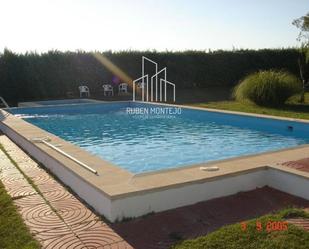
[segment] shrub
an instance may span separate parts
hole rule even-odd
[[[301,93],[301,83],[295,76],[290,73],[282,71],[268,70],[270,71],[260,71],[249,75],[242,80],[234,89],[233,95],[236,99],[240,101],[245,100],[249,100],[259,105],[270,106],[274,106],[283,104],[288,98],[297,93]]]

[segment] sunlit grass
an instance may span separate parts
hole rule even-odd
[[[28,229],[24,223],[22,217],[18,213],[15,207],[11,198],[7,193],[2,183],[0,181],[0,248],[7,249],[35,249],[40,248],[39,244],[31,235]]]
[[[299,96],[294,96],[285,104],[281,106],[277,107],[262,107],[248,101],[240,102],[242,101],[228,101],[208,102],[192,104],[192,105],[200,107],[219,109],[234,111],[263,114],[268,115],[279,116],[293,118],[305,119],[309,119],[309,93],[306,93],[305,98],[305,103],[299,103]]]

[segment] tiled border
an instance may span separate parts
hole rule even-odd
[[[3,183],[8,193],[11,195],[18,210],[31,232],[41,244],[43,248],[110,248],[133,248],[125,241],[105,223],[91,211],[82,203],[72,195],[46,172],[39,167],[32,159],[4,135],[0,135],[0,142],[10,156],[18,165],[19,169],[17,169],[7,156],[0,149],[0,179]],[[25,174],[40,191],[40,193],[26,180],[23,174]]]

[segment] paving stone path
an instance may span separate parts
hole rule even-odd
[[[30,231],[41,244],[42,248],[63,249],[91,249],[125,249],[133,248],[107,224],[99,219],[96,215],[81,202],[71,194],[45,171],[23,151],[4,135],[0,135],[0,142],[5,148],[9,155],[17,164],[27,178],[22,174],[18,168],[13,164],[4,152],[0,150],[0,179],[13,200]],[[34,183],[41,194],[30,184],[27,177]]]

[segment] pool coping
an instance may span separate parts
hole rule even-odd
[[[64,140],[5,111],[5,109],[0,111],[1,116],[0,129],[12,139],[12,132],[17,134],[25,142],[29,143],[42,153],[46,154],[58,163],[62,165],[78,178],[93,187],[111,201],[112,201],[173,189],[181,188],[189,185],[215,181],[228,178],[271,169],[283,172],[309,180],[309,173],[286,167],[280,167],[280,164],[286,161],[297,160],[305,157],[303,156],[309,153],[309,144],[302,145],[297,147],[284,149],[272,152],[267,152],[254,155],[249,155],[205,163],[196,164],[183,167],[139,174],[133,174],[96,156],[92,155],[88,152]],[[61,149],[80,160],[98,171],[98,175],[95,175],[74,162],[42,144],[29,141],[34,137],[49,137],[52,144],[61,144]],[[164,104],[167,106],[180,107],[201,110],[249,116],[248,113],[235,112],[212,109],[207,109],[200,107],[182,106],[170,104]],[[276,117],[265,115],[257,115],[249,114],[251,116],[309,123],[308,120],[295,119]],[[203,171],[199,168],[210,166],[218,166],[219,171]]]
[[[149,104],[158,105],[168,106],[173,107],[179,107],[189,109],[199,110],[213,112],[217,113],[232,114],[243,116],[257,117],[262,118],[279,120],[288,121],[298,122],[305,123],[309,123],[309,120],[306,119],[292,118],[287,117],[270,115],[266,114],[252,113],[236,111],[232,111],[228,110],[211,108],[194,106],[190,105],[185,105],[187,104],[182,105],[166,103],[156,102],[149,102]],[[134,101],[137,103],[144,103],[146,102],[138,101]]]
[[[102,103],[106,101],[88,98],[75,98],[73,99],[65,99],[68,100],[85,100],[89,102],[81,103],[83,102],[75,103],[71,103],[53,104],[47,104],[49,105],[40,104],[41,102],[45,102],[60,101],[64,99],[60,99],[56,100],[55,99],[49,100],[37,101],[23,102],[19,102],[17,107],[15,108],[26,108],[43,107],[53,106],[66,105],[72,105],[85,104]]]

